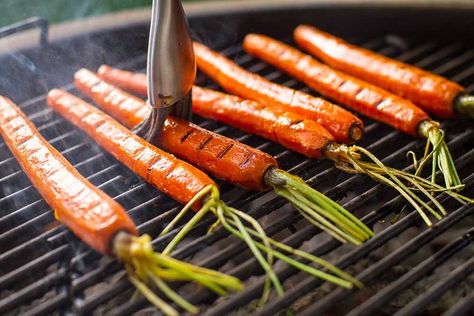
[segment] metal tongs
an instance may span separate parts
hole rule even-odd
[[[191,119],[192,88],[196,75],[196,67],[193,49],[193,43],[190,36],[185,14],[180,0],[153,0],[148,52],[147,59],[148,105],[153,108],[148,119],[138,126],[134,131],[148,141],[154,141],[161,130],[168,115],[176,116],[187,120]]]

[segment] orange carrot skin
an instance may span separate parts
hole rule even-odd
[[[107,65],[101,65],[98,70],[98,76],[104,80],[113,84],[119,87],[126,89],[144,96],[147,96],[147,79],[146,74],[126,71],[119,69],[113,68]]]
[[[245,38],[245,48],[251,53],[288,73],[318,92],[354,110],[371,118],[385,123],[413,136],[419,136],[418,127],[421,122],[430,119],[426,113],[411,102],[380,88],[338,71],[318,62],[310,56],[304,54],[290,46],[268,37],[262,35],[250,34]]]
[[[258,102],[264,105],[274,107],[282,111],[295,112],[305,117],[316,121],[327,129],[334,137],[338,142],[347,143],[352,142],[351,135],[351,131],[357,126],[361,134],[363,125],[361,120],[348,111],[321,98],[317,98],[305,93],[294,90],[285,86],[276,84],[256,74],[247,71],[225,57],[203,45],[198,43],[194,43],[195,56],[198,67],[227,91],[246,99],[250,99]]]
[[[307,51],[335,68],[381,87],[413,102],[429,112],[443,118],[453,118],[455,114],[453,104],[456,97],[465,90],[462,86],[445,78],[413,66],[352,45],[338,38],[311,26],[301,25],[294,30],[294,40]]]
[[[66,225],[82,240],[95,250],[106,255],[112,255],[110,248],[113,237],[120,231],[126,231],[132,234],[137,235],[136,227],[123,208],[111,198],[88,181],[53,147],[43,138],[31,122],[12,101],[4,97],[0,97],[0,133],[13,154],[32,183],[55,213],[55,217]]]
[[[307,120],[295,113],[289,112],[281,112],[253,101],[242,99],[236,96],[228,95],[213,90],[197,87],[193,87],[193,112],[203,117],[213,119],[224,123],[247,132],[255,134],[278,143],[292,150],[309,157],[317,159],[323,156],[325,148],[329,143],[334,142],[334,138],[329,132],[316,122],[312,120]]]
[[[248,189],[261,191],[268,188],[264,180],[265,173],[271,168],[278,167],[277,161],[271,156],[261,151],[231,139],[201,128],[189,122],[169,116],[157,141],[161,147],[170,152],[219,178]],[[75,75],[75,85],[82,92],[90,97],[97,104],[129,128],[133,128],[147,117],[150,112],[144,101],[133,96],[103,81],[90,71],[81,68]],[[114,79],[122,80],[123,84],[127,83],[126,79],[132,77],[129,72],[112,70]]]
[[[76,97],[62,90],[54,89],[48,93],[48,105],[75,125],[83,130],[100,145],[114,157],[157,188],[181,203],[186,204],[200,191],[206,186],[216,184],[208,176],[198,169],[153,146],[134,134],[112,118],[95,107]],[[200,205],[194,205],[194,209],[199,209]]]

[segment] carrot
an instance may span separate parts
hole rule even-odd
[[[12,101],[4,97],[0,97],[0,134],[30,180],[53,210],[56,218],[65,224],[81,239],[98,252],[108,256],[114,256],[126,265],[130,281],[158,307],[167,315],[177,315],[176,310],[162,300],[147,287],[146,283],[152,280],[163,280],[196,281],[212,289],[217,287],[223,294],[229,289],[241,290],[242,284],[233,277],[210,270],[193,266],[152,251],[150,236],[146,235],[138,237],[137,228],[121,206],[111,198],[88,181],[53,147],[43,138],[35,127]],[[158,286],[163,293],[189,312],[197,313],[198,309],[180,297],[162,281]]]
[[[343,241],[353,242],[353,238],[345,238],[346,233],[355,237],[354,243],[358,244],[374,234],[363,223],[339,206],[333,208],[328,205],[337,205],[313,189],[304,184],[303,180],[298,178],[298,186],[288,184],[297,178],[277,168],[277,161],[267,154],[222,136],[200,128],[188,122],[169,117],[157,141],[161,147],[212,174],[216,176],[249,189],[265,189],[272,188],[277,192],[291,197],[290,202],[300,195],[306,196],[305,214],[317,218],[322,215],[325,219],[319,226]],[[92,99],[102,108],[115,117],[129,128],[133,128],[144,120],[150,112],[143,101],[101,80],[93,73],[84,68],[75,73],[75,84],[78,89]],[[307,150],[309,154],[320,156],[322,147],[328,143],[327,139],[332,139],[331,135],[323,129],[324,137],[316,138],[302,128],[300,133],[295,134],[299,136],[308,134],[307,140],[300,144],[297,137],[293,136],[292,144]],[[200,111],[199,103],[205,100],[212,101],[223,97],[220,93],[194,86],[193,91],[194,104],[193,109]],[[106,73],[113,71],[114,77],[122,81],[122,85],[126,82],[125,78],[136,77],[129,73],[109,68]],[[274,133],[283,138],[292,134],[282,128],[278,128],[273,134],[272,130],[266,134],[271,138]],[[341,222],[338,216],[334,217],[324,215],[319,209],[341,215]],[[259,124],[272,127],[272,120]],[[253,120],[252,112],[247,111],[249,121]],[[334,224],[340,227],[334,232],[330,228]],[[308,127],[319,124],[309,120]],[[352,234],[352,229],[346,229],[345,226],[354,228],[357,234]],[[322,144],[318,150],[314,149],[318,142]],[[320,135],[320,129],[316,129],[316,135]],[[227,156],[227,161],[223,164],[222,159]],[[331,224],[326,228],[325,220]],[[269,117],[273,114],[268,112]],[[303,123],[300,127],[305,127]]]
[[[461,189],[462,185],[449,150],[444,140],[444,133],[440,128],[438,123],[431,120],[428,114],[411,102],[387,91],[322,64],[312,58],[285,44],[265,36],[252,34],[246,37],[244,45],[246,50],[294,76],[316,91],[341,103],[369,117],[390,125],[399,130],[414,136],[426,137],[428,144],[432,144],[433,148],[431,154],[426,153],[415,173],[420,174],[427,162],[432,158],[432,181],[435,182],[435,176],[438,165],[444,177],[446,187],[450,189]]]
[[[235,63],[217,62],[222,56],[201,44],[195,42],[194,46],[196,61],[201,69],[206,69],[206,73],[222,86],[226,91],[244,98],[251,99],[265,105],[269,103],[283,111],[297,113],[309,119],[316,121],[328,130],[338,142],[345,143],[351,143],[359,141],[363,136],[363,122],[351,113],[344,109],[321,98],[317,98],[305,93],[288,88],[284,86],[274,84],[266,79],[257,75],[246,71]]]
[[[452,118],[456,116],[456,112],[474,117],[474,97],[466,95],[464,88],[455,82],[408,64],[386,57],[371,51],[357,47],[346,42],[341,39],[324,32],[312,26],[300,25],[294,30],[294,38],[298,45],[315,56],[337,69],[381,87],[413,102],[429,112],[443,118]]]
[[[326,273],[307,265],[296,262],[281,251],[287,252],[305,258],[309,255],[273,240],[267,236],[257,221],[246,214],[225,204],[220,198],[220,194],[213,181],[200,171],[194,167],[173,157],[141,139],[126,128],[98,109],[82,100],[64,91],[54,89],[48,95],[48,105],[87,133],[111,154],[156,187],[171,194],[177,199],[188,203],[165,229],[161,234],[169,232],[191,207],[198,205],[202,205],[200,210],[194,216],[179,232],[162,253],[167,256],[202,217],[210,212],[214,214],[222,225],[229,231],[246,242],[252,252],[266,273],[279,295],[283,295],[283,289],[281,284],[272,268],[275,257],[310,274],[346,288],[352,288],[353,284],[360,285],[358,281],[354,279],[324,260],[313,257],[312,261],[320,264],[329,269],[333,274]],[[151,164],[146,163],[148,157],[157,155]],[[175,165],[174,169],[167,169],[171,165]],[[198,192],[190,198],[191,193]]]
[[[438,191],[444,188],[417,176],[384,166],[378,159],[365,149],[357,146],[348,147],[331,141],[324,149],[324,157],[333,160],[339,169],[352,173],[364,173],[378,181],[393,187],[413,205],[428,225],[432,225],[431,220],[425,215],[424,208],[433,214],[439,220],[445,212],[444,208],[436,202],[435,206],[440,212],[436,211],[419,198],[414,192],[419,190],[428,198],[433,199],[429,191]],[[250,125],[249,121],[261,122],[258,114],[252,109],[264,107],[248,100],[244,100],[234,96],[230,96],[211,90],[205,90],[201,88],[196,90],[204,93],[193,94],[193,111],[201,111],[209,113],[209,118],[213,117],[223,122],[251,133],[256,133],[261,129]],[[124,88],[133,88],[132,85],[128,86],[126,81],[119,78],[123,73],[127,78],[131,75],[125,71],[102,67],[101,76],[112,82],[120,82]],[[276,126],[285,122],[285,118],[280,116],[282,112],[266,106],[266,111],[273,114],[268,116],[269,124]],[[253,112],[255,117],[244,117],[239,114],[246,106],[250,116]],[[447,193],[465,202],[470,200],[454,192]],[[365,154],[373,163],[364,162],[360,158],[360,154]],[[408,187],[402,181],[416,186],[415,190]],[[263,137],[268,137],[264,134],[257,134]]]

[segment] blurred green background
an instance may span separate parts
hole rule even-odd
[[[108,12],[117,11],[132,8],[147,6],[151,6],[152,0],[0,0],[0,26],[4,26],[33,16],[40,16],[45,18],[51,23],[67,20],[77,19],[86,16],[99,15]],[[182,0],[186,2],[201,0]]]

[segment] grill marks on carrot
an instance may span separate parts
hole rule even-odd
[[[197,114],[204,117],[214,119],[243,130],[271,140],[279,143],[290,149],[312,158],[319,158],[322,156],[324,147],[330,142],[334,141],[332,135],[321,126],[314,121],[305,119],[297,114],[286,112],[280,112],[252,101],[242,99],[236,96],[227,95],[213,90],[197,87],[193,88],[193,111]]]
[[[246,36],[244,43],[245,50],[297,78],[319,93],[369,117],[383,122],[413,136],[418,136],[418,128],[421,122],[430,120],[429,116],[422,110],[409,101],[363,81],[340,72],[320,63],[311,57],[290,46],[263,35],[251,34]],[[279,54],[284,51],[284,55]]]
[[[200,150],[203,150],[206,146],[213,138],[214,137],[210,136],[200,144],[199,147]]]
[[[185,139],[189,139],[187,138],[189,137],[193,134],[194,130],[190,129],[192,130],[190,130],[180,138],[180,142],[183,143],[187,140]]]
[[[169,116],[157,141],[162,148],[195,165],[211,173],[217,177],[252,190],[262,190],[267,189],[264,179],[264,175],[267,170],[278,165],[275,159],[269,155],[251,147],[201,128],[191,123]],[[128,127],[132,128],[141,122],[147,117],[149,109],[143,101],[103,81],[90,71],[83,69],[75,73],[75,83],[78,89],[90,97],[101,107],[111,114]],[[107,66],[101,66],[101,76],[115,83],[119,82],[124,88],[136,89],[140,82],[146,87],[146,78],[142,76],[133,76],[128,72],[114,69]],[[101,86],[93,89],[91,83],[101,81]],[[136,78],[134,84],[127,82],[126,78]],[[136,79],[140,78],[145,82]],[[193,98],[195,93],[193,88]]]
[[[222,159],[226,153],[228,153],[233,146],[234,146],[233,144],[229,144],[222,152],[217,155],[218,160],[219,159]]]

